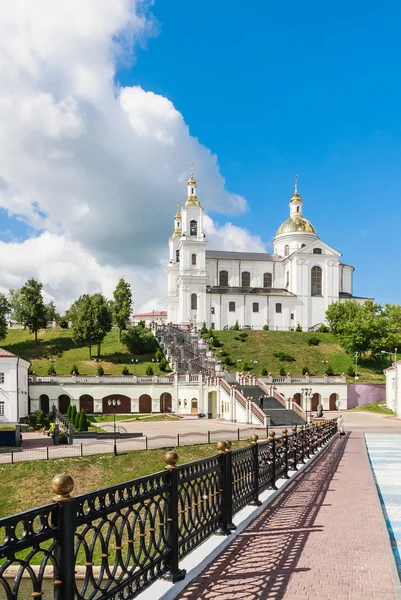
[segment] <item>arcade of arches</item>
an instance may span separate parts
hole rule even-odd
[[[339,394],[333,392],[329,397],[329,404],[326,410],[335,411],[337,410],[336,401],[339,400]],[[322,403],[322,399],[321,394],[316,393],[312,396],[310,409],[315,412],[319,403]],[[296,393],[293,397],[293,401],[301,407],[305,409],[305,401],[301,393]]]

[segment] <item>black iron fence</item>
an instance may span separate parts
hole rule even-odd
[[[218,455],[177,467],[178,455],[172,451],[166,453],[166,470],[152,475],[76,497],[70,496],[74,486],[72,478],[67,475],[55,476],[52,486],[55,494],[52,504],[0,520],[0,599],[12,600],[32,597],[61,600],[120,600],[133,597],[161,576],[175,582],[186,577],[178,562],[213,533],[228,535],[234,527],[232,517],[247,504],[260,505],[259,494],[266,489],[276,489],[276,480],[288,477],[288,470],[295,470],[337,433],[336,421],[328,421],[319,425],[294,428],[289,436],[286,429],[278,440],[272,431],[269,440],[259,443],[255,434],[250,446],[231,451],[231,442],[218,442]]]

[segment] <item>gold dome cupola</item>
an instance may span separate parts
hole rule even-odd
[[[190,177],[188,181],[187,188],[187,200],[185,206],[191,205],[195,205],[200,206],[200,204],[197,198],[196,191],[196,185],[197,185],[196,181],[194,177],[193,166],[193,162],[191,162],[191,166]]]
[[[279,228],[276,234],[276,237],[283,234],[300,232],[311,233],[317,235],[313,225],[302,215],[303,205],[302,197],[300,195],[298,191],[298,175],[295,175],[294,182],[295,180],[294,193],[289,202],[290,210],[290,216]]]

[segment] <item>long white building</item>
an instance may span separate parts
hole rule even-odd
[[[174,232],[169,242],[167,321],[178,324],[203,324],[219,330],[232,326],[238,321],[238,325],[261,329],[267,324],[270,329],[293,330],[299,323],[303,330],[318,328],[325,320],[325,313],[330,303],[348,299],[366,300],[353,297],[353,267],[341,262],[339,252],[321,240],[312,224],[303,215],[303,200],[298,192],[296,180],[294,193],[289,202],[289,217],[279,228],[273,241],[274,254],[207,250],[207,242],[203,223],[204,211],[197,197],[196,182],[192,173],[188,183],[187,199],[184,206],[176,211]]]

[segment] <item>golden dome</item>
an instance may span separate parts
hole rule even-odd
[[[193,174],[191,174],[190,179],[188,181],[188,185],[196,185],[196,180],[194,178]]]
[[[183,236],[182,235],[182,229],[180,228],[176,228],[174,232],[171,238],[171,239],[175,239],[175,238]]]
[[[305,218],[301,215],[295,214],[289,217],[280,227],[277,232],[276,236],[287,233],[300,232],[312,233],[317,235],[315,230],[312,224]]]
[[[290,200],[290,203],[301,202],[302,202],[302,198],[298,192],[299,191],[295,191],[293,195]]]

